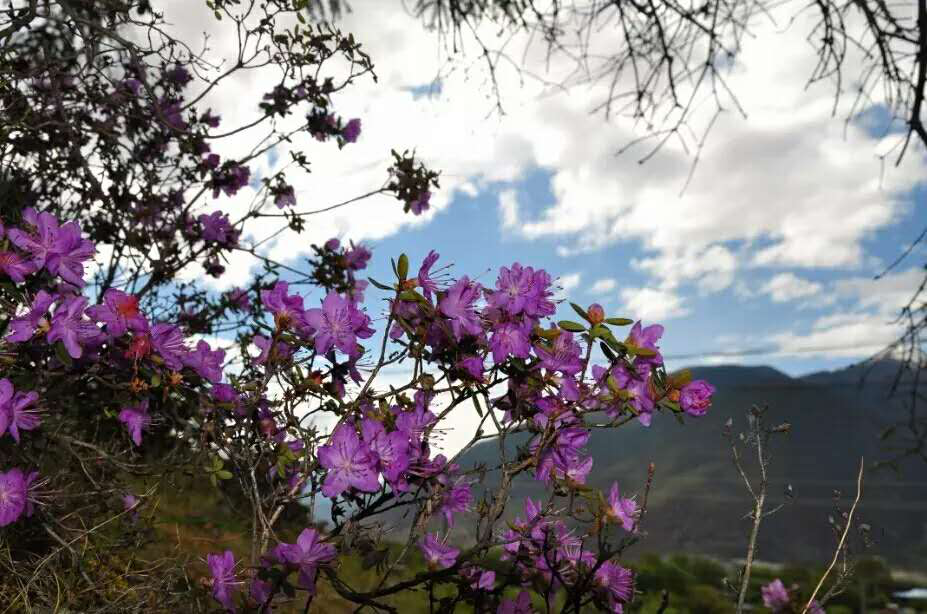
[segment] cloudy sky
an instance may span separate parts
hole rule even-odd
[[[602,85],[555,90],[504,65],[498,74],[504,114],[496,110],[484,65],[475,53],[449,61],[441,42],[402,10],[399,0],[356,0],[340,27],[355,34],[374,61],[379,80],[363,79],[334,100],[341,116],[362,118],[363,132],[358,143],[342,150],[301,135],[288,147],[307,152],[314,172],[295,181],[299,211],[321,208],[382,186],[392,148],[413,149],[443,176],[431,210],[419,219],[402,213],[400,203],[384,195],[314,218],[306,234],[285,233],[262,247],[271,256],[299,266],[310,244],[333,236],[364,242],[374,250],[373,277],[388,278],[388,259],[406,251],[414,265],[433,247],[458,271],[491,285],[498,267],[515,261],[547,268],[574,302],[602,304],[608,313],[667,325],[663,348],[671,368],[702,363],[770,364],[792,374],[843,366],[876,352],[898,332],[892,320],[918,283],[924,254],[920,249],[880,281],[872,281],[927,225],[924,151],[912,150],[900,166],[880,162],[879,154],[896,142],[878,105],[847,123],[843,106],[834,118],[833,84],[805,87],[816,57],[805,40],[807,24],[759,23],[726,76],[747,117],[728,105],[712,128],[693,174],[694,142],[671,141],[643,165],[644,146],[616,153],[640,134],[630,121],[590,112],[603,99]],[[248,118],[256,110],[255,92],[267,91],[274,75],[251,75],[234,83],[210,101],[228,123]],[[208,30],[213,54],[220,58],[230,43],[197,3],[175,1],[166,14],[180,33],[192,41]],[[555,81],[573,66],[553,62],[546,74],[542,48],[529,47],[524,55],[527,68]],[[234,198],[209,203],[234,214],[253,198],[247,189]],[[250,262],[234,261],[221,285],[245,282]],[[257,176],[271,172],[289,156],[281,147],[254,169]],[[279,224],[265,219],[244,238],[252,241],[269,235]],[[710,119],[712,106],[706,102],[693,117],[695,129]],[[249,147],[247,132],[223,150]],[[509,45],[521,59],[523,43],[516,37]]]

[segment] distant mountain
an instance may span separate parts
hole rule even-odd
[[[900,474],[890,470],[872,470],[872,463],[887,456],[879,436],[886,427],[906,416],[903,396],[887,397],[898,366],[889,362],[877,364],[863,380],[864,369],[859,367],[792,378],[770,367],[717,366],[692,368],[694,377],[711,381],[718,389],[709,415],[680,424],[669,415],[656,415],[649,429],[632,423],[618,430],[594,431],[587,446],[596,463],[589,483],[604,490],[616,479],[627,493],[642,490],[649,461],[657,466],[645,528],[648,534],[637,551],[684,551],[724,557],[742,557],[745,548],[750,497],[732,464],[729,446],[722,436],[723,424],[732,418],[736,433],[746,427],[745,413],[753,405],[768,406],[767,423],[791,422],[791,432],[773,440],[770,480],[770,509],[782,502],[788,484],[794,488],[794,501],[764,521],[759,540],[759,558],[771,561],[822,562],[832,555],[834,540],[827,520],[834,510],[834,490],[842,492],[841,505],[848,507],[853,498],[860,456],[865,457],[867,466],[858,518],[871,525],[875,546],[868,552],[881,555],[894,564],[918,566],[927,560],[927,463],[916,461],[902,466]],[[498,442],[489,440],[471,450],[461,461],[463,467],[498,462]],[[513,490],[516,499],[545,494],[536,481],[527,477],[518,481]],[[506,443],[513,450],[527,440],[513,437]],[[521,508],[521,501],[514,501],[513,513]],[[487,483],[498,478],[489,473]]]

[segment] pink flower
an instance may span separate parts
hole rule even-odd
[[[437,568],[446,569],[454,565],[460,552],[459,549],[446,545],[439,540],[436,534],[428,534],[419,542],[419,546],[426,561],[430,567]]]
[[[151,422],[151,418],[148,412],[148,400],[144,399],[139,405],[123,408],[118,415],[118,420],[125,425],[135,445],[140,447],[142,440],[142,430],[147,430]]]
[[[231,597],[237,589],[238,582],[235,572],[236,563],[233,552],[227,549],[223,554],[207,554],[207,562],[212,578],[212,595],[227,611],[236,611]]]
[[[10,328],[12,332],[7,336],[7,340],[11,342],[21,342],[28,341],[34,334],[36,330],[46,317],[49,308],[55,300],[54,296],[41,289],[36,295],[27,314],[13,319],[10,323]]]
[[[85,297],[71,297],[58,304],[53,316],[47,338],[48,342],[52,343],[58,340],[62,342],[71,358],[77,359],[81,357],[83,352],[83,346],[98,340],[101,335],[100,329],[93,323],[84,319],[84,311],[88,301]]]
[[[212,350],[207,342],[200,340],[195,350],[186,354],[182,358],[183,363],[209,382],[214,383],[220,382],[222,378],[222,368],[225,355],[225,351],[221,349]]]
[[[790,599],[788,592],[780,579],[776,579],[761,588],[762,599],[765,606],[776,612],[788,606]]]
[[[16,283],[23,283],[26,275],[33,273],[35,269],[33,264],[25,260],[22,256],[15,252],[11,251],[0,251],[0,269]]]
[[[311,331],[314,336],[316,351],[320,354],[325,354],[334,347],[349,356],[359,356],[360,352],[357,343],[357,338],[368,338],[373,335],[373,330],[369,326],[369,318],[350,301],[344,298],[336,292],[329,292],[322,304],[321,308],[310,309],[305,312],[304,323]]]
[[[633,596],[633,572],[615,563],[608,561],[601,565],[595,575],[596,583],[606,591],[613,612],[620,614],[622,610],[622,606],[630,602]]]
[[[506,599],[502,600],[497,610],[497,614],[534,614],[531,601],[530,594],[526,591],[522,589],[515,601]]]
[[[102,304],[89,307],[86,312],[92,319],[106,324],[108,333],[115,338],[123,335],[129,330],[140,332],[146,331],[148,326],[146,320],[139,310],[139,302],[137,297],[112,288],[104,293]]]
[[[322,489],[323,496],[335,497],[352,487],[365,492],[377,492],[381,487],[374,467],[376,461],[367,445],[361,441],[353,426],[341,423],[335,430],[329,444],[322,446],[318,449],[318,458],[321,465],[328,470]]]
[[[0,527],[11,524],[20,518],[25,511],[28,492],[28,482],[21,469],[15,468],[5,472],[0,472]]]
[[[49,253],[45,265],[47,270],[81,289],[85,284],[83,279],[84,269],[83,262],[92,258],[95,250],[92,242],[82,238],[79,226],[74,222],[68,222],[59,228],[52,250]]]
[[[471,283],[468,277],[464,276],[448,289],[447,293],[439,302],[439,310],[451,320],[451,328],[456,338],[460,339],[466,334],[477,336],[483,332],[479,316],[476,312],[474,304],[479,297],[482,289],[478,283]]]
[[[150,337],[151,347],[161,358],[169,369],[176,371],[182,370],[184,358],[190,352],[185,344],[183,334],[179,327],[170,324],[162,323],[152,327]]]
[[[688,414],[697,417],[704,416],[711,405],[711,398],[716,389],[709,383],[703,380],[695,380],[685,385],[680,391],[680,407]]]
[[[357,140],[361,132],[361,120],[358,118],[354,118],[349,120],[342,131],[342,136],[346,143],[355,143]]]
[[[629,532],[635,531],[639,512],[638,506],[633,499],[620,497],[619,486],[617,482],[614,482],[609,492],[607,514],[610,519],[621,524],[624,529]]]

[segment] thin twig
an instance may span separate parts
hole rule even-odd
[[[857,493],[853,504],[849,512],[845,526],[833,558],[829,566],[821,578],[802,611],[802,614],[806,614],[826,579],[838,561],[839,555],[844,546],[845,541],[852,523],[853,517],[861,496],[862,483],[864,470],[864,458],[861,456],[857,482]]]

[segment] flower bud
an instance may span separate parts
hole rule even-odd
[[[587,313],[590,321],[593,325],[602,323],[605,319],[605,315],[604,310],[601,305],[596,303],[589,306]]]

